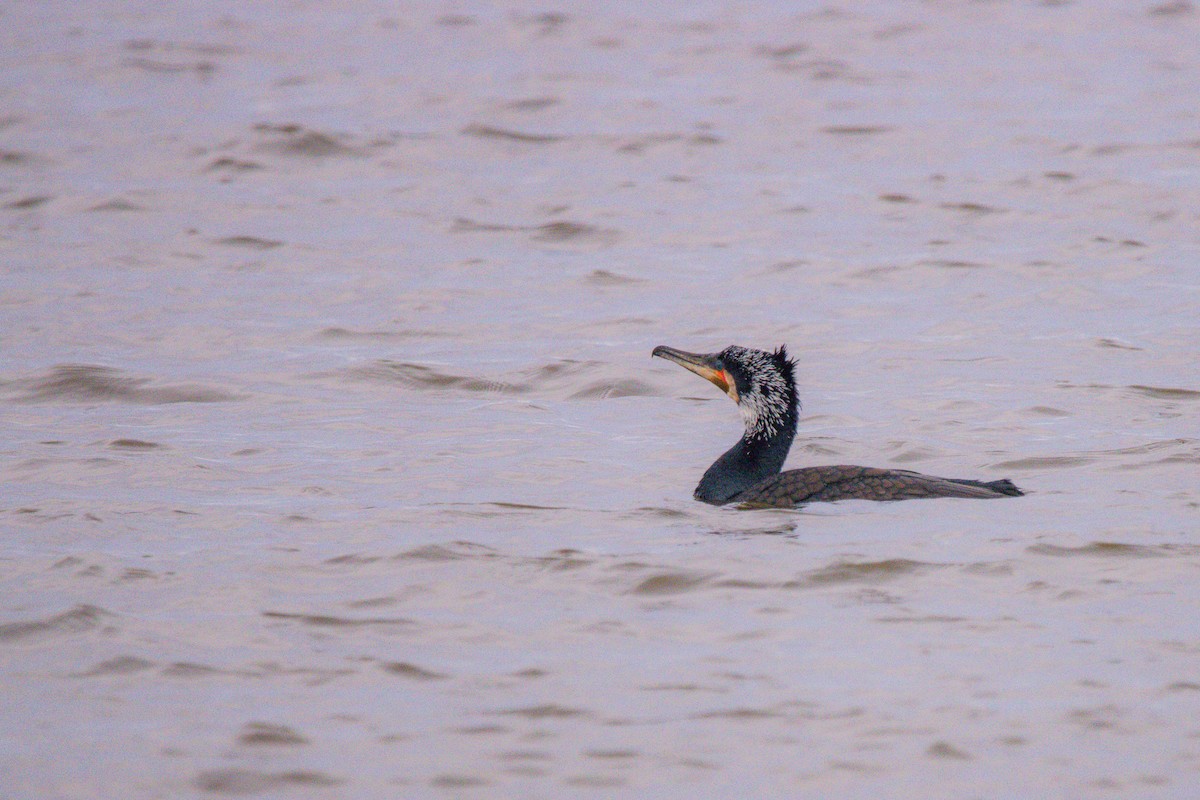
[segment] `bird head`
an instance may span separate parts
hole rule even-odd
[[[747,438],[768,438],[791,426],[793,432],[798,409],[798,401],[794,376],[795,362],[788,356],[785,345],[773,352],[741,347],[734,345],[714,354],[696,354],[665,346],[657,346],[651,354],[676,363],[710,381],[736,402],[745,422]]]

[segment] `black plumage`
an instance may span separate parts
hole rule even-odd
[[[695,354],[660,345],[651,354],[676,363],[716,384],[736,402],[745,422],[745,435],[707,470],[694,492],[695,499],[715,505],[737,503],[754,506],[789,507],[809,502],[854,499],[886,501],[920,498],[953,497],[982,499],[1024,495],[1010,480],[983,481],[944,478],[908,471],[843,465],[813,467],[781,471],[796,432],[800,406],[795,384],[794,365],[783,346],[773,353],[733,345],[716,354]]]

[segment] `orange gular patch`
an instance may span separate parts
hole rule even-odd
[[[715,370],[705,369],[701,374],[728,395],[736,402],[738,402],[738,395],[735,382],[732,375],[727,370]]]
[[[736,386],[736,382],[731,374],[724,370],[720,372],[723,381],[723,385],[719,384],[724,391],[733,399],[735,403],[739,402],[739,397]]]

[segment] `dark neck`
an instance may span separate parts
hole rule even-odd
[[[694,493],[695,499],[711,504],[718,505],[734,501],[738,495],[767,478],[780,472],[785,462],[796,431],[797,413],[794,407],[773,435],[765,436],[758,432],[747,431],[740,441],[724,454],[707,470]]]

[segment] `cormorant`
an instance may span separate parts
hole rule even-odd
[[[675,362],[711,382],[735,400],[746,424],[744,436],[707,470],[694,492],[694,499],[714,505],[737,503],[753,506],[792,507],[806,502],[857,499],[884,501],[935,497],[992,498],[1024,495],[1010,480],[983,481],[943,478],[907,471],[842,465],[810,467],[781,472],[797,428],[799,404],[794,375],[795,364],[783,345],[773,353],[733,345],[716,354],[695,354],[660,345],[651,354]]]

